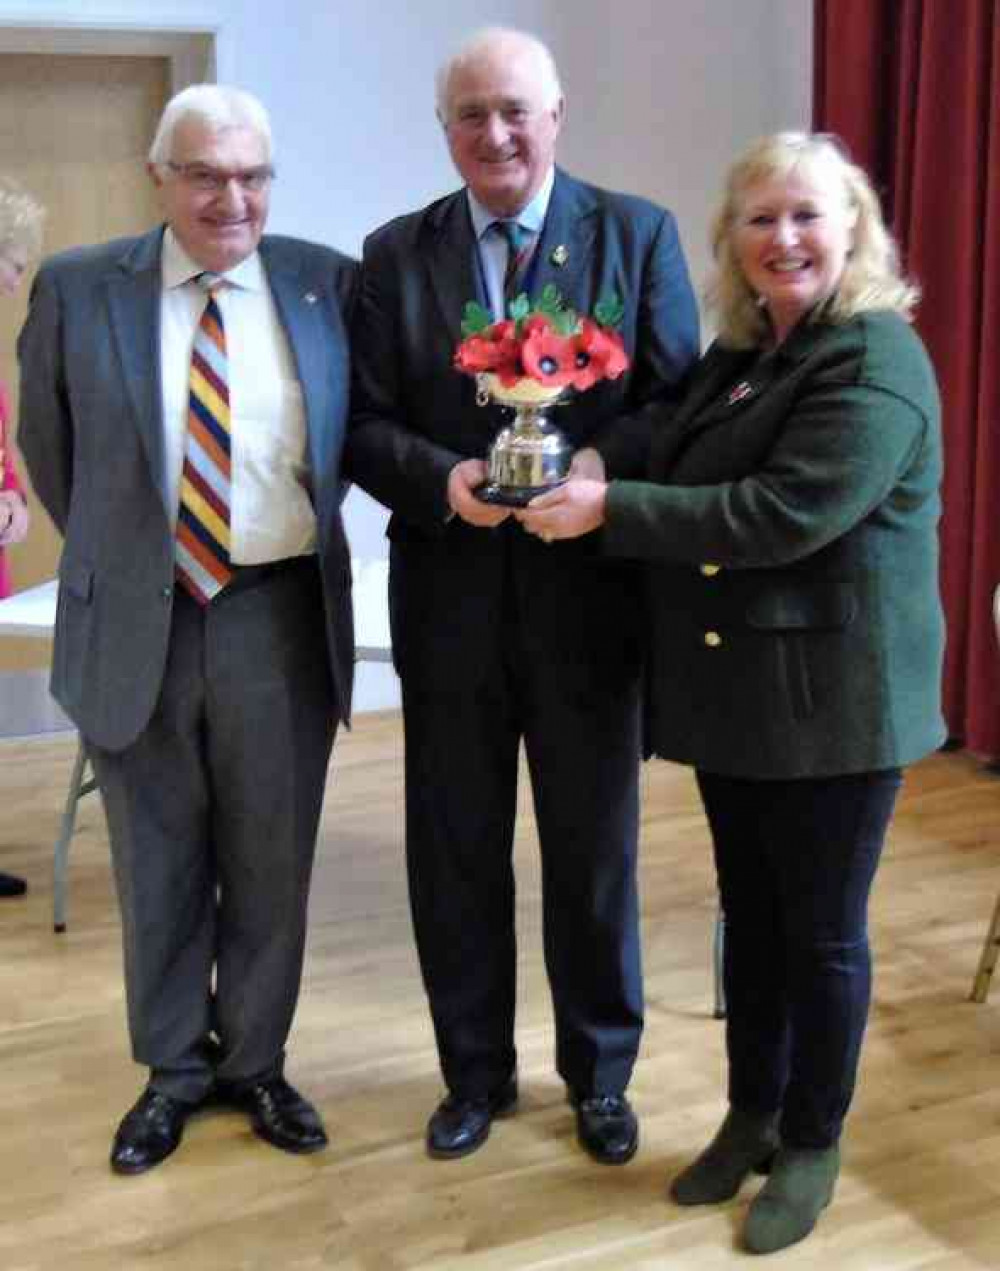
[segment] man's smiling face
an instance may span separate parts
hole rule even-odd
[[[219,274],[233,268],[256,250],[266,223],[269,206],[270,180],[265,178],[257,189],[260,173],[270,171],[266,140],[252,128],[243,126],[214,129],[204,121],[192,116],[178,122],[173,138],[170,164],[150,166],[150,175],[157,189],[164,216],[188,255],[204,269]],[[216,176],[215,188],[204,188],[206,173]]]
[[[491,46],[475,58],[455,68],[449,79],[445,128],[452,160],[475,198],[497,216],[512,217],[526,206],[540,189],[554,161],[555,146],[563,115],[563,99],[552,95],[549,80],[534,48],[509,41]]]

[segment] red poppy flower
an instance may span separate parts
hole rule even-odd
[[[602,379],[617,379],[628,367],[628,358],[621,339],[617,332],[600,326],[586,317],[581,321],[581,329],[573,339],[573,374],[571,380],[573,387],[580,391],[586,390]]]
[[[468,337],[459,344],[455,352],[454,363],[457,369],[469,374],[483,372],[493,369],[496,359],[496,348],[492,342],[483,336],[478,335]]]
[[[500,374],[517,374],[519,347],[514,332],[514,322],[504,321],[495,324],[481,333],[465,338],[458,347],[455,354],[454,363],[458,369],[469,374],[494,371]]]
[[[498,362],[495,372],[501,384],[508,387],[516,383],[524,377],[524,372],[519,355],[519,349],[515,342],[513,349],[513,355],[507,360]]]
[[[522,330],[524,339],[536,332],[544,333],[551,330],[551,322],[548,316],[544,314],[532,314],[524,321]]]
[[[501,328],[494,341],[496,349],[496,360],[494,369],[504,383],[512,382],[523,374],[520,357],[521,352],[520,343],[516,337],[514,323],[508,321],[497,325]]]
[[[573,338],[556,335],[547,325],[543,328],[539,325],[524,341],[521,352],[525,372],[538,382],[554,386],[563,386],[572,382],[575,372]]]

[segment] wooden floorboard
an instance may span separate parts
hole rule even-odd
[[[144,1079],[128,1058],[120,967],[120,940],[102,812],[95,798],[85,800],[72,850],[69,931],[51,932],[50,857],[75,746],[74,738],[0,743],[0,867],[29,877],[29,897],[0,902],[0,1069],[4,1099],[0,1149],[0,1267],[5,1271],[133,1271],[312,1271],[326,1267],[352,1271],[534,1271],[736,1267],[749,1262],[735,1242],[752,1186],[730,1205],[686,1211],[665,1200],[665,1182],[711,1134],[723,1108],[722,1026],[711,1018],[710,950],[715,900],[706,833],[689,773],[663,763],[646,766],[642,879],[649,1022],[633,1088],[643,1134],[640,1154],[623,1170],[594,1166],[577,1149],[561,1085],[553,1071],[550,1005],[541,962],[537,854],[526,796],[518,823],[520,981],[518,1035],[523,1096],[518,1116],[497,1124],[484,1150],[461,1162],[431,1163],[421,1148],[425,1121],[442,1090],[411,938],[402,855],[402,744],[396,715],[361,716],[353,733],[338,740],[321,832],[305,985],[290,1049],[289,1076],[320,1105],[332,1137],[329,1151],[306,1159],[286,1156],[253,1139],[242,1117],[222,1112],[195,1119],[175,1157],[145,1177],[120,1179],[106,1165],[111,1132]],[[837,1200],[810,1241],[781,1255],[776,1265],[849,1271],[953,1271],[1000,1267],[1000,983],[985,1006],[966,1000],[1000,880],[1000,780],[962,754],[937,755],[911,772],[874,898],[876,995],[858,1099],[849,1127]]]

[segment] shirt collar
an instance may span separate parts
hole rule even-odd
[[[164,231],[161,266],[164,290],[179,288],[205,271],[189,255],[180,243],[169,224]],[[255,251],[232,269],[219,276],[232,286],[253,291],[264,290],[263,268],[259,253]]]
[[[472,223],[477,240],[481,239],[490,227],[499,219],[515,219],[519,225],[537,235],[541,232],[554,185],[555,168],[551,167],[535,197],[513,218],[500,218],[483,205],[468,188],[466,192]]]

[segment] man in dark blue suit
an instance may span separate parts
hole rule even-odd
[[[516,1102],[514,878],[512,866],[518,751],[523,738],[531,777],[543,870],[544,946],[555,1011],[557,1067],[576,1111],[579,1141],[596,1160],[617,1165],[631,1159],[639,1142],[636,1118],[626,1097],[643,1023],[636,870],[642,633],[638,578],[628,566],[603,560],[593,539],[549,547],[526,534],[506,509],[476,500],[488,443],[503,421],[497,409],[476,409],[474,381],[451,369],[464,304],[475,298],[501,316],[508,247],[500,220],[516,220],[529,243],[521,287],[534,297],[549,282],[582,314],[611,289],[624,300],[623,334],[632,367],[620,380],[600,384],[560,411],[559,424],[577,449],[574,468],[623,476],[642,473],[654,419],[697,352],[697,313],[673,217],[644,200],[585,186],[553,166],[564,106],[556,68],[543,44],[519,32],[492,29],[474,37],[441,69],[437,109],[464,189],[378,230],[366,241],[355,340],[355,402],[344,462],[351,478],[391,509],[390,607],[395,661],[402,683],[406,746],[407,857],[415,932],[448,1094],[429,1120],[426,1145],[433,1158],[462,1156],[484,1143],[493,1119]]]

